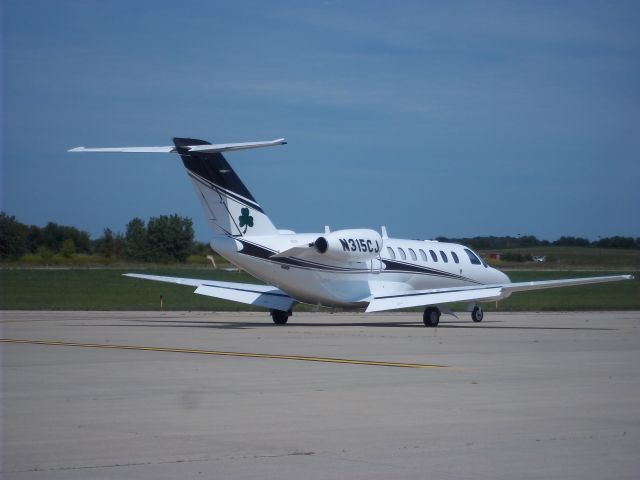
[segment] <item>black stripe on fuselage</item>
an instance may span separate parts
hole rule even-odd
[[[246,241],[244,238],[235,238],[244,246],[238,253],[284,265],[296,266],[300,268],[322,270],[340,273],[362,273],[371,272],[371,268],[357,269],[328,265],[310,261],[290,257],[274,259],[270,257],[278,252],[258,244]],[[410,273],[449,278],[477,284],[481,285],[481,283],[472,279],[447,272],[419,266],[383,259],[382,261],[387,268],[379,272],[382,273]]]
[[[479,284],[481,283],[466,277],[448,272],[412,264],[392,260],[384,259],[382,261],[387,268],[383,271],[391,271],[401,273],[415,273],[426,274],[450,278]]]

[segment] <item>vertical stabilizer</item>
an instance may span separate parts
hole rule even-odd
[[[201,151],[191,151],[190,147],[201,145],[211,145],[207,141],[185,138],[174,138],[174,142],[177,151],[180,155],[210,224],[215,234],[238,236],[265,235],[274,235],[279,233],[270,220],[221,153]]]

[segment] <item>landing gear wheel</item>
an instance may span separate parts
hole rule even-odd
[[[287,323],[290,314],[288,311],[276,310],[271,310],[270,312],[274,323],[278,325],[282,325]]]
[[[431,307],[427,307],[423,314],[423,320],[425,327],[435,327],[439,324],[440,312],[439,308]]]
[[[475,306],[472,311],[471,316],[473,321],[477,323],[482,321],[484,316],[483,309],[479,306]]]

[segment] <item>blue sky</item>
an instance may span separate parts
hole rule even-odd
[[[230,154],[226,156],[278,227],[304,231],[386,225],[392,236],[412,238],[531,234],[552,240],[564,234],[589,237],[640,234],[640,5],[637,1],[497,2],[418,1],[414,2],[341,1],[287,2],[7,0],[3,1],[2,152],[2,209],[24,222],[42,225],[49,221],[77,226],[98,237],[106,226],[121,232],[130,218],[175,213],[193,218],[197,239],[207,240],[210,232],[177,155],[67,154],[66,149],[77,146],[169,145],[173,136],[189,136],[220,143],[287,137],[288,146]]]

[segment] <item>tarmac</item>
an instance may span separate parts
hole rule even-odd
[[[1,475],[3,479],[184,478],[239,479],[593,479],[637,479],[640,473],[640,312],[522,313],[487,313],[481,325],[466,318],[442,317],[439,328],[424,328],[420,313],[364,314],[295,313],[286,326],[274,326],[266,313],[168,312],[22,312],[0,311],[2,378]]]

